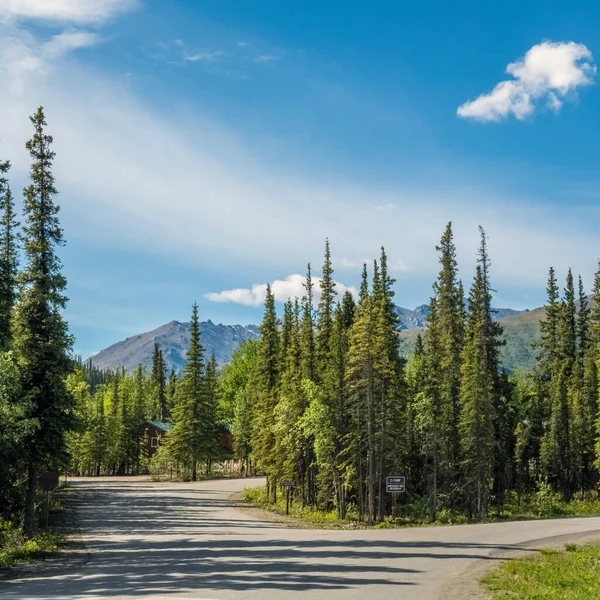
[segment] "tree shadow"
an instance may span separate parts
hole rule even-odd
[[[233,510],[225,492],[192,486],[186,489],[149,486],[88,485],[76,497],[78,520],[85,533],[90,555],[87,565],[5,583],[0,590],[0,598],[27,598],[112,597],[122,595],[145,597],[184,592],[210,597],[211,592],[271,590],[303,592],[361,589],[365,598],[369,598],[374,586],[394,587],[419,585],[421,571],[411,559],[494,559],[489,552],[516,548],[512,546],[490,544],[402,541],[378,535],[386,532],[331,531],[326,539],[310,538],[313,532],[291,529],[249,518],[245,513]]]

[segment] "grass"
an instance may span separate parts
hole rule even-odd
[[[520,496],[510,493],[502,511],[492,510],[484,522],[490,523],[497,522],[600,515],[600,498],[597,494],[585,499],[576,499],[566,502],[557,494],[551,492],[547,484],[541,484],[538,492]],[[390,517],[375,526],[379,528],[386,528],[443,525],[454,525],[481,522],[468,519],[467,515],[459,510],[448,508],[439,508],[436,519],[435,523],[430,519],[428,499],[417,499],[410,501],[402,499],[398,506],[398,517],[394,519]],[[347,519],[339,520],[336,510],[327,511],[315,510],[296,501],[291,504],[289,516],[308,525],[319,527],[353,528],[364,527],[364,523],[358,521],[358,516],[355,510],[349,510]],[[285,495],[280,493],[276,504],[268,500],[265,487],[245,489],[243,498],[246,503],[280,515],[285,515]]]
[[[356,514],[350,513],[348,519],[344,520],[339,520],[336,510],[328,511],[323,511],[315,510],[307,506],[303,507],[299,501],[290,503],[289,517],[308,524],[323,527],[337,527],[335,528],[355,527],[358,521]],[[257,488],[248,488],[244,490],[243,497],[244,502],[256,507],[273,512],[280,515],[286,515],[286,499],[284,493],[278,494],[278,498],[277,503],[270,502],[267,497],[265,486]]]
[[[482,581],[491,593],[494,600],[508,599],[515,600],[544,600],[554,598],[565,600],[597,600],[600,595],[600,545],[578,546],[574,544],[566,544],[564,551],[542,550],[539,556],[507,562],[499,568],[486,576]]]

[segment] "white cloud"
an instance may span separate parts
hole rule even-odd
[[[42,55],[51,60],[59,58],[62,55],[77,49],[95,45],[98,41],[98,35],[87,32],[64,32],[53,37],[41,47]]]
[[[464,118],[471,118],[482,121],[499,121],[511,115],[521,120],[533,114],[536,108],[541,105],[546,105],[557,112],[565,101],[576,98],[576,92],[579,88],[592,84],[597,68],[592,63],[592,53],[585,45],[572,42],[544,42],[534,46],[519,60],[508,65],[505,71],[515,78],[498,83],[490,93],[482,95],[472,101],[467,101],[457,109],[457,114]]]
[[[370,269],[373,264],[374,258],[355,260],[344,258],[334,260],[334,266],[343,270],[350,270],[356,273],[361,272],[365,263],[369,269]],[[392,273],[402,271],[408,271],[409,267],[406,261],[402,259],[396,258],[390,259],[388,256],[388,271]],[[379,255],[374,259],[379,260]]]
[[[254,58],[254,61],[258,63],[267,63],[276,61],[280,60],[278,59],[280,58],[274,55],[263,54]]]
[[[99,23],[119,13],[131,10],[138,5],[138,0],[0,0],[0,19],[26,19],[80,24],[89,23]]]
[[[242,288],[227,290],[217,293],[208,293],[203,296],[211,302],[234,303],[257,307],[264,303],[266,296],[267,284],[255,284],[250,288]],[[291,274],[283,280],[272,281],[271,288],[276,301],[283,302],[296,298],[302,298],[306,293],[305,285],[306,277],[299,274]],[[346,286],[336,281],[336,290],[340,298],[348,290],[355,296],[358,296],[358,290],[351,286]],[[320,287],[320,278],[312,277],[314,286],[313,290],[315,306],[319,302],[321,294]]]
[[[219,50],[217,51],[213,51],[199,52],[192,54],[188,55],[184,55],[184,61],[195,62],[200,61],[213,62],[218,58],[224,56],[224,52]]]

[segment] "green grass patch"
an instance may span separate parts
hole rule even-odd
[[[488,588],[494,600],[506,599],[517,600],[545,600],[553,598],[564,600],[597,600],[600,596],[600,545],[579,546],[572,544],[567,544],[564,551],[548,550],[543,551],[536,557],[510,561],[486,576],[482,581]]]
[[[494,508],[483,522],[489,523],[509,521],[547,519],[580,516],[600,516],[600,499],[595,492],[585,499],[575,499],[568,502],[549,490],[546,485],[541,485],[538,492],[519,496],[509,492],[507,500],[502,509]],[[430,498],[417,498],[410,500],[401,499],[398,504],[397,518],[388,517],[383,521],[375,526],[379,528],[427,526],[436,525],[456,525],[480,522],[472,519],[458,509],[442,507],[438,509],[436,522],[431,520]],[[359,522],[356,507],[350,506],[346,520],[340,520],[335,509],[330,511],[316,510],[309,506],[304,506],[296,499],[291,503],[289,516],[317,526],[346,528],[351,527],[365,527],[364,522]],[[285,515],[286,502],[284,493],[279,493],[276,504],[267,499],[266,487],[245,489],[243,497],[244,501],[257,507],[281,515]]]
[[[289,514],[290,517],[315,525],[328,527],[346,527],[350,525],[355,525],[358,520],[358,516],[351,511],[348,515],[348,519],[344,520],[339,520],[336,510],[328,511],[315,510],[311,507],[307,506],[303,507],[300,501],[297,499],[291,503]],[[278,498],[276,503],[271,502],[267,497],[266,488],[261,486],[260,488],[248,488],[244,491],[243,500],[247,503],[262,509],[270,511],[280,515],[286,515],[286,500],[285,493],[278,494]]]

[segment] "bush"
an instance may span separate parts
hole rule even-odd
[[[33,540],[26,540],[21,529],[15,526],[10,522],[0,521],[0,568],[7,568],[19,562],[30,560],[55,552],[67,541],[65,535],[50,531],[38,533]]]

